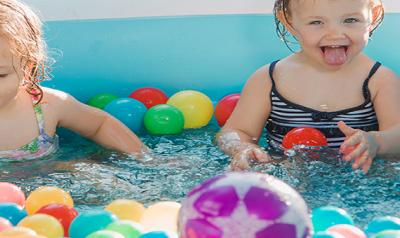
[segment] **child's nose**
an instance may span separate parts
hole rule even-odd
[[[327,34],[326,34],[328,38],[336,39],[337,38],[343,38],[344,36],[344,32],[342,28],[338,25],[331,25],[329,26],[328,26],[327,30]]]

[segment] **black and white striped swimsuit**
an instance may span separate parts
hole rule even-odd
[[[269,68],[269,74],[272,81],[272,86],[270,95],[271,103],[271,112],[266,125],[267,133],[267,140],[272,141],[280,145],[284,136],[289,131],[294,128],[301,127],[310,127],[318,129],[325,135],[328,141],[328,146],[336,148],[339,147],[345,138],[344,134],[337,128],[337,122],[343,121],[348,125],[356,129],[360,129],[366,131],[374,131],[378,130],[378,123],[371,99],[368,83],[371,78],[381,65],[378,61],[375,63],[363,84],[362,89],[363,95],[365,99],[364,103],[358,106],[338,111],[330,112],[324,112],[309,108],[293,103],[286,99],[277,91],[273,77],[273,71],[275,66],[278,61],[274,61]]]

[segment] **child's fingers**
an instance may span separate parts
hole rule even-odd
[[[345,155],[343,159],[346,161],[350,161],[360,157],[365,151],[366,149],[366,145],[363,143],[361,143],[357,145],[349,154]]]
[[[240,154],[234,157],[231,162],[230,166],[231,170],[236,171],[241,171],[246,170],[250,168],[249,161],[249,159],[247,153],[243,153],[245,154]]]
[[[369,170],[371,166],[373,161],[372,157],[368,157],[367,161],[363,164],[362,169],[364,173],[367,173]]]
[[[353,169],[357,169],[361,166],[368,160],[369,156],[369,152],[367,149],[362,155],[356,158],[352,166]]]
[[[340,148],[341,151],[347,150],[345,149],[349,147],[355,146],[361,142],[363,138],[363,134],[362,131],[357,131],[345,140],[342,144]]]
[[[347,137],[355,133],[357,130],[347,125],[342,121],[339,121],[337,124],[339,129],[341,130],[343,134]]]
[[[271,161],[271,158],[269,154],[264,151],[260,149],[255,149],[254,152],[254,158],[258,161],[264,163]]]

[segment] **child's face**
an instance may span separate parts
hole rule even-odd
[[[291,12],[290,23],[294,32],[292,32],[298,40],[304,53],[313,60],[328,67],[339,67],[348,62],[360,53],[367,44],[371,27],[372,17],[371,0],[294,0],[290,5]]]
[[[19,79],[22,75],[22,71],[20,65],[20,60],[16,59],[11,52],[9,43],[6,38],[0,36],[0,109],[8,104],[17,94],[19,87],[20,81]]]

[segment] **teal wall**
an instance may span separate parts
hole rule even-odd
[[[44,83],[45,85],[67,91],[79,99],[84,101],[98,93],[107,92],[125,96],[138,87],[151,86],[165,90],[170,95],[182,89],[193,89],[203,91],[215,101],[227,94],[240,91],[248,76],[259,67],[273,60],[284,57],[290,52],[276,35],[273,17],[269,15],[221,15],[217,16],[198,16],[120,19],[46,22],[45,27],[46,37],[52,57],[57,61],[53,66],[53,80]],[[400,14],[387,14],[383,26],[377,30],[366,52],[400,74],[400,45],[397,41],[400,35],[396,22],[400,22]]]

